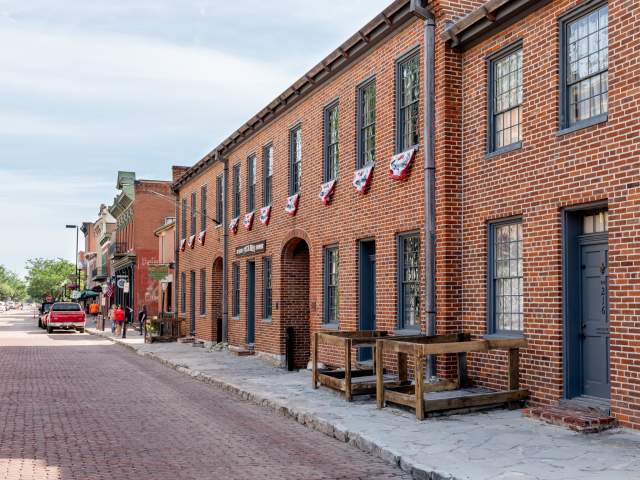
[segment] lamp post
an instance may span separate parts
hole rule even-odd
[[[65,228],[70,229],[76,228],[76,241],[75,258],[76,280],[76,284],[79,291],[80,289],[80,282],[78,264],[78,255],[79,229],[78,225],[73,225],[67,224]]]

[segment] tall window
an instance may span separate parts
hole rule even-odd
[[[517,145],[521,142],[522,102],[522,51],[521,44],[519,43],[500,53],[495,57],[489,59],[489,111],[490,133],[488,151],[493,152],[512,145]]]
[[[271,257],[263,257],[262,261],[263,267],[263,313],[262,315],[263,319],[272,319],[272,280]]]
[[[240,313],[240,266],[238,262],[234,262],[232,265],[232,317],[239,317]]]
[[[408,234],[399,236],[398,241],[398,302],[399,324],[399,329],[419,329],[420,283],[420,238],[418,234]]]
[[[272,188],[273,166],[273,157],[274,153],[273,148],[273,144],[268,144],[263,149],[263,206],[269,206],[272,202]]]
[[[357,143],[358,147],[357,168],[361,168],[370,163],[375,162],[375,129],[376,85],[375,80],[371,80],[358,88],[358,138]]]
[[[187,287],[186,278],[186,272],[182,272],[181,275],[180,281],[181,301],[181,311],[186,314],[186,296],[187,292],[186,291]]]
[[[206,269],[201,269],[200,274],[200,315],[206,315],[206,283],[207,285]]]
[[[419,58],[417,51],[398,62],[397,71],[397,101],[398,105],[397,118],[397,152],[405,151],[419,143],[419,91],[420,93]]]
[[[300,192],[302,157],[302,131],[301,126],[297,126],[290,131],[290,153],[289,176],[289,195],[293,195]]]
[[[197,215],[197,204],[196,206],[197,198],[197,194],[196,192],[192,192],[191,197],[191,235],[195,235],[196,231]]]
[[[233,200],[232,217],[235,218],[240,216],[240,201],[241,187],[240,168],[240,164],[233,165]]]
[[[207,194],[208,186],[204,184],[201,188],[201,200],[200,205],[201,221],[201,231],[205,231],[207,223]]]
[[[338,102],[334,102],[324,110],[324,179],[326,182],[337,179],[339,168],[339,113]]]
[[[496,222],[489,225],[489,254],[488,277],[490,282],[488,286],[489,300],[489,329],[490,333],[521,332],[523,328],[523,256],[522,225],[520,219],[515,221]]]
[[[188,210],[187,199],[183,197],[181,207],[181,235],[182,233],[181,239],[185,239],[187,235],[187,212]]]
[[[337,324],[339,312],[339,252],[338,247],[327,247],[325,251],[324,280],[324,321],[328,324]]]
[[[254,154],[249,156],[247,160],[247,212],[251,212],[255,210],[255,205],[256,171],[256,155]]]
[[[223,207],[224,209],[223,201],[223,197],[224,193],[223,188],[223,177],[224,176],[220,175],[216,177],[216,219],[219,225],[223,220]]]
[[[604,119],[608,111],[608,7],[606,3],[595,6],[589,6],[576,10],[560,21],[562,48],[564,61],[562,66],[563,128],[592,123]]]

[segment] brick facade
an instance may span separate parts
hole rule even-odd
[[[637,277],[639,262],[637,211],[640,194],[638,179],[638,83],[635,33],[640,19],[626,1],[609,1],[609,114],[607,122],[558,135],[559,95],[559,18],[581,2],[555,0],[490,33],[465,49],[455,48],[441,36],[450,24],[480,6],[481,2],[440,1],[432,4],[436,19],[435,71],[436,105],[436,284],[438,333],[465,331],[481,337],[488,333],[487,315],[488,229],[492,221],[516,216],[522,218],[524,281],[524,333],[530,344],[522,353],[521,380],[535,404],[555,403],[565,397],[565,329],[563,273],[563,215],[572,208],[598,203],[608,208],[610,360],[612,412],[624,426],[640,427],[640,402],[635,398],[640,387],[634,365],[638,363],[637,306],[639,296]],[[177,183],[178,200],[187,199],[204,184],[208,184],[207,211],[214,215],[216,177],[222,174],[225,160],[229,168],[227,214],[231,220],[232,168],[239,164],[242,180],[240,218],[237,234],[229,233],[229,343],[247,347],[247,262],[255,262],[255,350],[283,361],[286,327],[293,326],[296,333],[296,363],[302,367],[308,358],[309,334],[325,326],[324,248],[339,247],[339,329],[358,329],[358,241],[375,240],[375,294],[376,328],[394,331],[398,328],[398,237],[414,231],[420,235],[420,300],[424,300],[424,140],[421,133],[415,162],[406,181],[393,181],[387,173],[390,158],[396,151],[396,60],[412,48],[418,48],[420,65],[420,132],[424,123],[424,68],[423,21],[414,17],[342,70],[233,147],[225,150],[224,158],[198,164]],[[523,43],[522,147],[499,155],[487,156],[487,56],[518,40]],[[224,228],[208,223],[205,247],[198,244],[179,253],[179,272],[196,272],[196,338],[214,341],[221,302],[221,264]],[[358,196],[351,184],[357,156],[356,115],[358,85],[376,75],[376,165],[367,194]],[[337,100],[339,107],[339,170],[337,187],[329,206],[317,198],[323,180],[324,108]],[[284,212],[289,186],[290,129],[297,124],[302,128],[302,170],[300,206],[294,218]],[[469,355],[470,377],[479,385],[502,386],[506,383],[506,361],[502,355],[474,354]],[[270,143],[275,147],[271,223],[266,227],[257,220],[262,206],[263,147]],[[255,218],[251,232],[242,227],[242,217],[247,213],[247,158],[256,154]],[[263,256],[271,257],[273,318],[263,319]],[[240,265],[240,315],[232,316],[232,263]],[[236,248],[266,240],[265,253],[236,257]],[[206,269],[206,314],[200,317],[200,270]],[[437,372],[445,377],[455,370],[455,362],[440,358]],[[183,316],[190,319],[190,291]],[[420,329],[425,332],[424,309],[420,309]],[[330,352],[322,351],[324,361],[332,361]],[[181,231],[180,211],[176,227]]]

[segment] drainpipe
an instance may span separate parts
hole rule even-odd
[[[228,226],[229,224],[227,202],[228,196],[228,175],[229,171],[227,158],[224,158],[223,189],[223,219],[222,223],[223,233],[223,273],[222,288],[223,292],[222,305],[222,341],[228,344],[228,244],[229,240],[228,235]],[[220,160],[218,151],[216,155],[218,161]]]
[[[179,285],[179,255],[180,251],[179,246],[179,239],[180,229],[178,220],[183,221],[179,216],[179,190],[174,190],[173,192],[175,196],[175,218],[176,220],[174,226],[174,271],[173,288],[174,292],[172,304],[173,313],[175,313],[175,318],[177,322],[180,304],[179,299],[179,287],[185,288]],[[164,304],[162,310],[164,312]]]
[[[427,0],[412,0],[411,5],[414,14],[424,20],[424,82],[425,102],[423,138],[424,138],[424,215],[425,237],[424,247],[426,270],[425,302],[427,335],[436,335],[436,264],[435,260],[436,250],[436,188],[435,165],[435,18],[432,12],[424,6]],[[427,367],[427,379],[436,375],[436,359],[434,354],[428,358]]]

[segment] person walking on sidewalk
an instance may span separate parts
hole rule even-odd
[[[143,335],[146,328],[147,313],[147,309],[146,305],[143,305],[142,309],[140,310],[138,314],[138,318],[140,329],[140,333],[141,337]]]
[[[133,320],[133,315],[134,311],[130,306],[126,306],[128,307],[125,307],[125,321],[123,322],[122,339],[126,338],[126,334],[127,328],[129,324],[132,324]]]
[[[114,318],[117,325],[116,335],[120,335],[120,333],[124,331],[123,326],[124,328],[125,313],[124,309],[119,305],[115,308],[114,314]]]
[[[115,309],[115,305],[111,305],[108,312],[107,317],[108,319],[111,323],[111,331],[115,336],[116,328],[116,323],[114,315]]]

